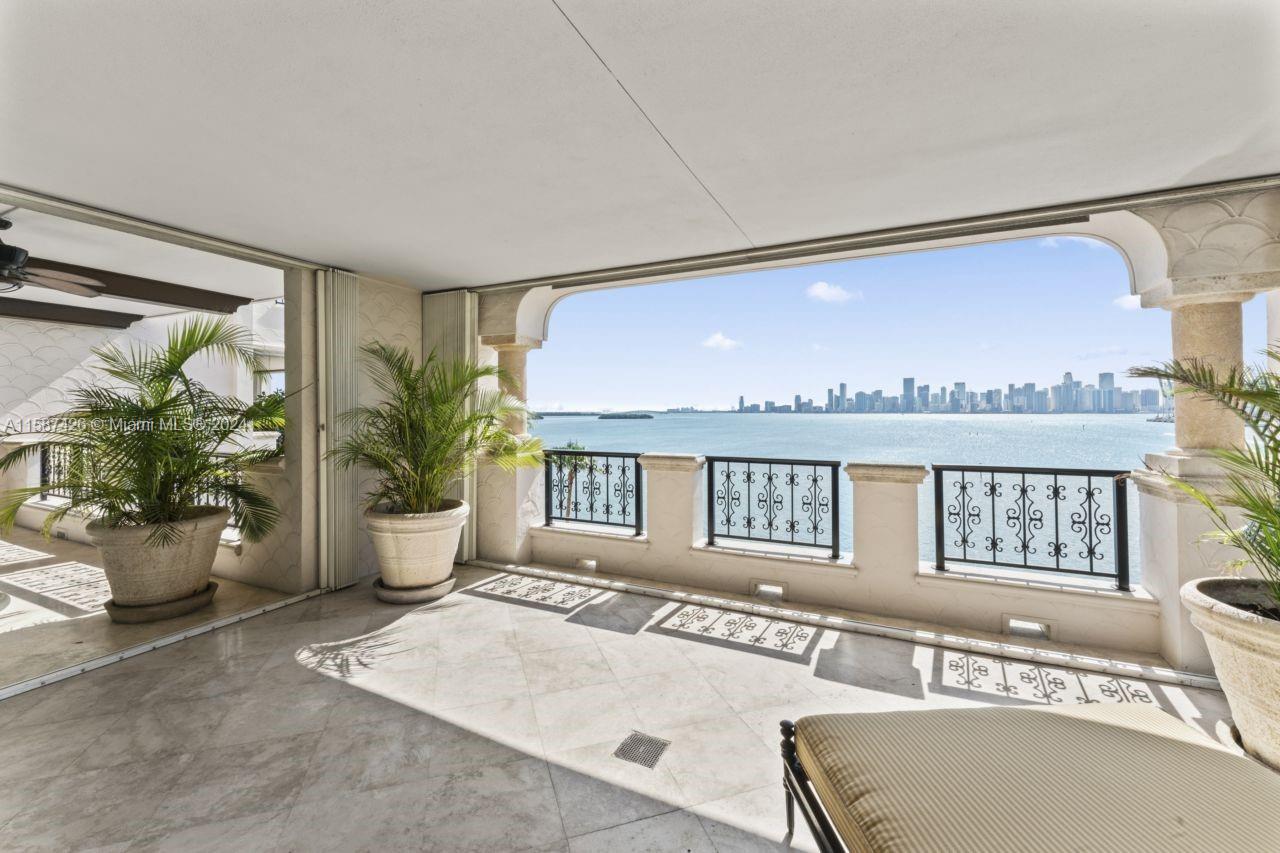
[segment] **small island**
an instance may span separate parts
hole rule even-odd
[[[652,419],[653,415],[648,413],[638,412],[620,412],[614,413],[609,413],[599,414],[598,419]]]

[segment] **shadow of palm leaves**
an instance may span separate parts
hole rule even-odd
[[[375,670],[378,665],[410,650],[411,645],[395,635],[401,631],[381,631],[347,640],[304,646],[295,653],[295,660],[301,665],[315,672],[342,678],[350,678],[362,672]]]

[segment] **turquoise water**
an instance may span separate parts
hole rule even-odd
[[[709,455],[784,457],[846,462],[947,463],[1017,466],[1128,469],[1141,467],[1143,454],[1173,447],[1173,424],[1148,422],[1146,415],[916,415],[905,414],[815,415],[709,413],[657,415],[651,420],[601,420],[593,416],[548,417],[531,422],[530,430],[552,448],[575,440],[590,450],[626,452],[685,452]],[[927,485],[921,488],[920,553],[933,554],[932,489]],[[1134,578],[1140,576],[1136,495],[1130,485],[1130,552]],[[851,544],[850,523],[842,517],[842,544],[846,553]],[[841,476],[841,506],[850,507],[850,484]]]

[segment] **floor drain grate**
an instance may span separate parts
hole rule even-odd
[[[654,768],[670,744],[669,741],[638,732],[632,732],[618,747],[613,753],[614,757],[650,768]]]

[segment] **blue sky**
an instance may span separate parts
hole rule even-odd
[[[554,308],[544,349],[530,353],[528,391],[534,409],[615,409],[680,407],[727,408],[742,394],[750,401],[790,402],[796,392],[825,404],[826,389],[845,380],[850,390],[901,392],[901,378],[908,375],[935,388],[963,380],[971,391],[1030,381],[1042,385],[1060,382],[1064,370],[1095,384],[1098,372],[1111,371],[1126,388],[1149,385],[1120,375],[1131,366],[1169,358],[1169,316],[1167,311],[1137,308],[1129,294],[1128,272],[1121,256],[1107,244],[1071,237],[1024,240],[613,289],[571,296]],[[1245,349],[1249,359],[1265,344],[1265,302],[1256,298],[1245,305]]]

